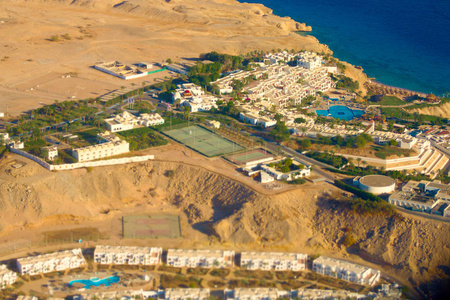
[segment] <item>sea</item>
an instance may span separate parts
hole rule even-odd
[[[336,57],[343,61],[362,67],[367,75],[384,84],[408,89],[424,93],[433,93],[440,96],[450,91],[450,0],[298,0],[245,0],[245,2],[260,3],[272,9],[275,15],[288,16],[297,21],[312,26],[312,33],[307,33],[319,39],[320,43],[328,45]]]

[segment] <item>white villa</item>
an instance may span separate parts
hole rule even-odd
[[[110,133],[107,131],[104,133],[98,134],[99,144],[94,145],[75,149],[72,150],[72,155],[80,162],[88,161],[117,155],[129,152],[129,143],[121,139],[115,135]]]
[[[170,288],[165,290],[165,294],[164,299],[167,300],[209,300],[210,293],[210,289],[188,288]]]
[[[22,275],[36,275],[42,273],[47,273],[55,271],[63,271],[67,269],[72,269],[81,267],[85,265],[86,263],[85,259],[82,254],[82,250],[79,248],[75,249],[40,255],[36,256],[33,256],[17,259],[17,268]]]
[[[322,256],[313,261],[313,271],[325,275],[330,276],[344,280],[357,283],[363,285],[369,285],[373,286],[379,281],[380,277],[380,271],[371,268],[348,262]]]
[[[193,268],[197,267],[208,268],[221,268],[232,267],[234,264],[235,251],[211,250],[196,250],[174,249],[169,249],[167,255],[167,265],[175,267],[189,267]]]
[[[45,146],[47,147],[42,147],[41,150],[45,155],[47,160],[53,160],[58,157],[58,150],[56,146]]]
[[[99,264],[136,265],[155,265],[161,263],[162,248],[152,247],[140,247],[118,246],[105,246],[101,245],[96,247],[94,253],[94,261]]]
[[[111,132],[118,132],[132,129],[138,126],[143,126],[148,127],[157,125],[164,124],[164,119],[157,113],[153,113],[149,114],[145,113],[137,117],[133,115],[126,111],[122,112],[124,113],[119,114],[112,118],[106,119],[105,122],[106,129]]]
[[[295,179],[300,178],[306,177],[311,175],[311,166],[302,164],[301,162],[295,159],[292,159],[292,164],[296,169],[288,172],[283,172],[276,169],[277,163],[285,161],[288,158],[283,158],[283,159],[271,161],[260,165],[261,171],[263,171],[272,177],[276,180],[285,180],[290,181]]]
[[[258,252],[242,252],[241,255],[240,267],[250,270],[267,270],[284,271],[288,270],[295,271],[306,270],[307,256],[306,254],[292,253],[259,252]]]
[[[3,289],[7,287],[5,286],[12,285],[17,279],[17,274],[14,272],[7,269],[6,265],[0,265],[0,289]]]

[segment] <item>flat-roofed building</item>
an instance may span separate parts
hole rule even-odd
[[[306,254],[294,253],[268,252],[242,252],[241,254],[240,267],[251,270],[268,270],[283,271],[288,270],[295,271],[306,270],[307,256]]]
[[[221,124],[219,121],[211,120],[206,120],[205,123],[206,126],[211,127],[217,129],[219,129]]]
[[[0,265],[0,289],[4,289],[5,288],[9,285],[11,285],[16,282],[17,278],[17,274],[14,272],[7,269],[6,265]]]
[[[119,246],[107,246],[101,245],[96,247],[94,253],[94,262],[101,264],[107,264],[130,265],[154,265],[161,264],[162,248],[156,247],[141,247]]]
[[[105,119],[105,126],[108,131],[113,132],[118,132],[127,130],[131,130],[137,126],[143,126],[148,127],[157,125],[164,124],[164,119],[157,113],[151,113],[149,114],[145,113],[138,116],[135,116],[126,111],[120,114],[119,114],[112,118]]]
[[[227,300],[277,300],[281,298],[281,297],[285,298],[289,298],[289,291],[281,291],[275,288],[237,288],[233,290],[229,289],[224,289],[224,299]]]
[[[330,276],[344,280],[357,283],[363,285],[369,285],[373,286],[379,281],[380,277],[380,271],[371,268],[348,262],[327,257],[322,256],[313,261],[313,271],[325,275]]]
[[[298,54],[297,65],[304,68],[309,69],[315,69],[321,67],[323,61],[322,57],[315,53],[306,51]]]
[[[165,290],[164,297],[165,300],[209,300],[210,293],[210,289],[190,288],[170,288]]]
[[[17,268],[22,275],[34,275],[43,273],[47,273],[55,271],[62,271],[68,269],[72,269],[81,267],[87,264],[80,248],[75,249],[28,257],[17,259]]]
[[[311,166],[302,164],[301,162],[295,159],[292,159],[292,164],[285,170],[284,166],[284,162],[285,162],[287,158],[282,159],[273,161],[265,163],[260,165],[261,170],[265,172],[277,180],[284,180],[291,181],[299,178],[303,178],[311,175]],[[281,163],[282,167],[279,167],[279,163]]]
[[[189,267],[193,268],[197,267],[208,268],[225,268],[232,267],[234,264],[235,251],[213,250],[197,250],[175,249],[169,249],[167,255],[167,264],[174,267]]]
[[[58,157],[58,150],[56,146],[46,146],[41,148],[42,153],[44,154],[46,159],[51,160],[53,160]]]
[[[335,290],[313,289],[299,289],[291,291],[291,299],[308,299],[308,300],[312,299],[316,300],[323,299],[368,299],[367,295],[355,293],[350,291],[342,290]]]
[[[78,162],[88,161],[117,155],[129,152],[129,143],[121,139],[115,135],[111,134],[108,131],[102,134],[98,134],[98,138],[100,143],[95,145],[74,149],[72,151],[72,155],[76,158]]]

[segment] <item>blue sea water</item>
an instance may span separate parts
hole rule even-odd
[[[330,106],[328,110],[316,110],[316,114],[325,117],[329,115],[334,118],[337,118],[342,120],[346,120],[348,121],[361,116],[365,113],[363,110],[357,110],[351,109],[345,106],[339,105],[333,105],[335,106]]]
[[[70,287],[71,286],[75,283],[79,283],[84,284],[84,288],[89,289],[93,286],[98,286],[102,285],[109,286],[112,284],[110,283],[115,283],[119,282],[120,278],[117,276],[113,276],[102,279],[95,278],[80,280],[73,280],[69,282]]]
[[[361,66],[369,77],[375,77],[377,81],[387,84],[426,93],[432,92],[439,95],[450,91],[450,0],[431,0],[427,1],[411,0],[256,0],[247,0],[244,2],[261,3],[272,9],[276,15],[289,16],[295,20],[312,26],[313,30],[310,34],[318,38],[321,43],[328,45],[333,52],[335,57],[352,64]]]

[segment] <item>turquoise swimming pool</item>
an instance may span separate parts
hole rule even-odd
[[[119,282],[120,278],[117,276],[112,276],[102,279],[97,278],[85,279],[77,280],[73,280],[69,282],[69,286],[71,286],[75,283],[77,283],[84,284],[84,288],[89,289],[93,286],[101,286],[99,285],[111,286],[111,284]]]
[[[355,118],[358,118],[364,114],[365,112],[362,110],[351,109],[345,106],[339,105],[333,105],[335,106],[330,106],[328,110],[316,110],[316,114],[322,116],[331,116],[331,117],[340,119],[345,120],[351,120]]]

